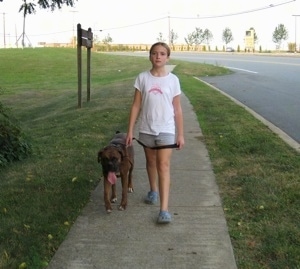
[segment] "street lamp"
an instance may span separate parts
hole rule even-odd
[[[171,29],[170,26],[171,28],[170,23],[170,16],[168,12],[168,45],[171,46]]]
[[[75,34],[74,19],[74,13],[79,12],[75,10],[71,10],[68,12],[72,12],[73,16],[72,17],[72,22],[73,26],[72,24],[73,29],[72,30],[73,34],[72,39],[72,47],[75,48]]]
[[[4,48],[6,48],[6,38],[5,35],[6,37],[5,29],[6,31],[5,26],[5,14],[7,13],[2,13],[3,15],[3,31],[4,35],[3,33],[4,43]]]
[[[300,16],[300,15],[291,15],[295,17],[295,48],[294,53],[297,53],[297,17]]]

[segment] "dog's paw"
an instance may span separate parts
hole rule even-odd
[[[120,210],[118,211],[124,211],[126,208],[124,206],[120,205],[118,209]]]
[[[128,193],[133,193],[134,192],[133,188],[128,188]]]
[[[112,213],[112,209],[107,209],[106,212],[108,214]]]
[[[111,199],[111,203],[116,203],[117,201],[117,197]]]

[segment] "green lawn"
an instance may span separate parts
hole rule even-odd
[[[97,150],[106,144],[116,130],[127,130],[128,110],[133,98],[133,81],[136,75],[150,66],[147,58],[118,56],[104,54],[92,53],[91,84],[91,101],[86,103],[86,59],[83,60],[83,102],[81,110],[77,108],[77,74],[76,49],[65,49],[43,48],[39,49],[0,49],[0,99],[3,104],[11,108],[11,113],[19,120],[23,130],[32,144],[33,154],[25,160],[0,169],[0,268],[18,268],[20,264],[26,263],[29,268],[44,268],[64,239],[75,219],[89,200],[90,193],[99,182],[101,172],[97,160]],[[217,179],[238,266],[242,269],[272,268],[299,269],[300,245],[300,207],[300,154],[290,148],[267,128],[247,112],[219,93],[194,78],[209,75],[220,75],[230,72],[220,67],[177,61],[170,61],[177,66],[174,71],[180,78],[183,90],[190,100],[199,120]]]

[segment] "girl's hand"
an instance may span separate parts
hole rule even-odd
[[[126,146],[131,146],[132,145],[133,135],[131,133],[127,133],[126,140]]]
[[[184,137],[182,136],[178,136],[177,138],[177,142],[176,143],[178,146],[178,150],[182,149],[184,145],[185,141],[184,143]]]

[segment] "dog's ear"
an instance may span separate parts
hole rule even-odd
[[[101,161],[101,159],[103,151],[104,150],[100,150],[98,153],[98,163],[102,162]]]

